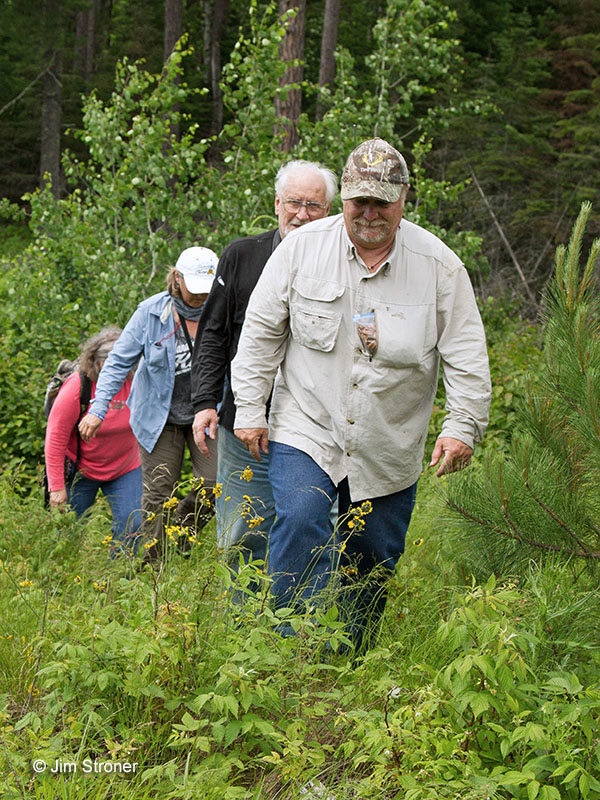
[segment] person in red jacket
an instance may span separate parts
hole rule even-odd
[[[45,440],[45,455],[50,507],[69,507],[80,517],[92,506],[99,490],[104,494],[110,505],[113,519],[112,524],[113,552],[122,547],[130,548],[135,542],[135,535],[141,524],[141,496],[142,486],[139,447],[129,425],[130,412],[126,404],[131,386],[131,374],[112,399],[102,427],[97,436],[89,441],[78,440],[77,426],[80,418],[81,375],[87,375],[91,382],[91,399],[95,396],[96,382],[103,364],[121,332],[119,328],[109,326],[83,343],[79,371],[71,375],[62,386],[50,411]]]

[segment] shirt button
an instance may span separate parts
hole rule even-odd
[[[346,456],[350,457],[352,455],[351,452],[347,451],[346,454]]]
[[[357,389],[358,388],[358,384],[356,383],[355,382],[352,386],[353,389]]]
[[[355,420],[347,417],[346,420],[351,425],[355,423]]]

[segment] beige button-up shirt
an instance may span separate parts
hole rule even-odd
[[[466,269],[458,257],[437,237],[405,219],[401,222],[392,252],[376,272],[370,273],[347,236],[342,214],[310,223],[287,236],[269,259],[250,299],[236,357],[232,363],[232,384],[237,409],[235,428],[267,428],[265,404],[276,379],[268,423],[270,439],[295,447],[309,454],[337,485],[347,475],[353,502],[396,492],[415,483],[421,471],[425,443],[441,362],[447,397],[445,418],[440,435],[456,438],[471,446],[481,439],[487,423],[491,391],[485,335]],[[374,312],[377,332],[377,349],[373,356],[361,341],[353,315]]]

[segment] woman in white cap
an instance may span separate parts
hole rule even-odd
[[[192,429],[194,414],[190,397],[190,373],[193,344],[202,329],[202,309],[215,275],[218,256],[206,247],[191,247],[184,250],[167,276],[167,289],[141,302],[107,358],[97,383],[95,397],[78,427],[84,442],[95,436],[108,410],[110,401],[139,360],[128,403],[131,413],[131,427],[140,447],[143,486],[142,503],[148,538],[156,543],[146,550],[145,560],[161,557],[164,543],[163,505],[172,495],[180,476],[186,445],[190,453],[194,477],[204,479],[207,499],[202,501],[196,493],[185,498],[169,518],[170,523],[177,519],[188,524],[190,515],[194,513],[196,530],[212,516],[211,488],[215,486],[217,454],[216,442],[211,441],[212,448],[209,459],[203,457],[195,444]]]

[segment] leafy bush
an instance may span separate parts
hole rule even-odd
[[[587,583],[574,593],[570,573],[559,565],[532,568],[529,577],[518,584],[452,587],[445,572],[426,567],[437,559],[435,537],[410,545],[393,582],[381,643],[356,661],[346,652],[347,634],[334,606],[299,614],[287,608],[274,613],[269,604],[269,583],[260,563],[241,566],[237,577],[217,561],[213,526],[207,528],[187,559],[177,554],[174,542],[162,569],[139,572],[127,558],[108,560],[109,515],[100,503],[86,525],[70,514],[48,513],[34,498],[20,500],[6,480],[0,484],[0,524],[7,533],[0,546],[0,676],[0,732],[9,796],[60,797],[120,797],[136,800],[159,793],[166,798],[266,798],[303,796],[302,791],[334,797],[597,798],[600,767],[596,745],[600,710],[597,592]],[[140,769],[126,781],[116,776],[32,775],[30,764],[36,759],[82,762],[82,758],[137,762]],[[285,620],[297,633],[283,638],[275,630]],[[417,508],[416,534],[425,508]]]

